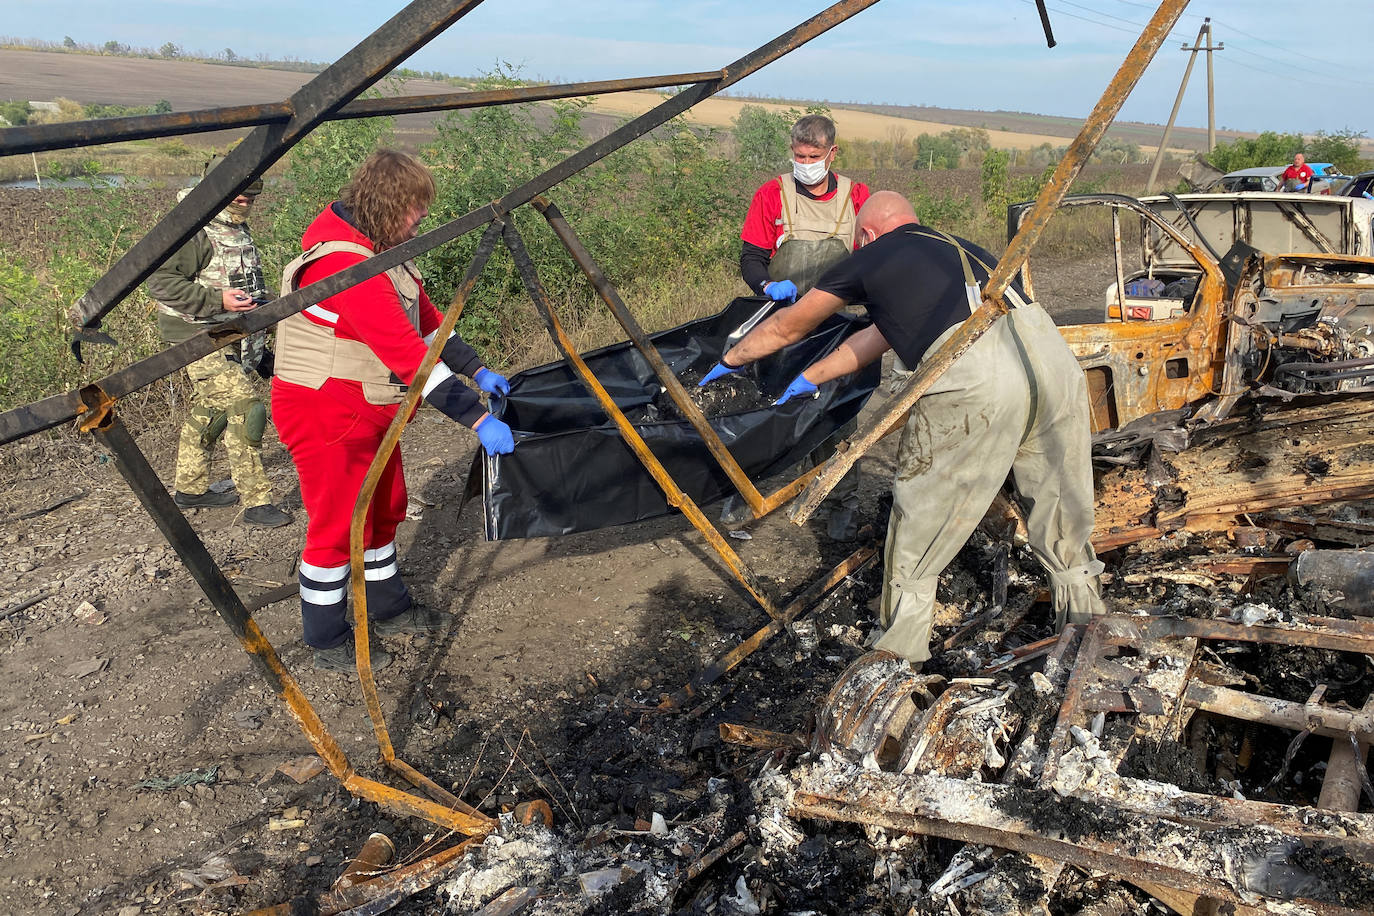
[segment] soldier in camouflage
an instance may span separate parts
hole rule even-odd
[[[267,408],[259,392],[258,374],[271,375],[270,356],[265,347],[265,332],[259,332],[186,366],[193,388],[192,407],[180,433],[174,500],[182,508],[225,506],[243,499],[245,522],[262,527],[276,527],[290,523],[290,516],[271,503],[271,489],[261,461],[261,442],[267,419]],[[158,329],[168,344],[180,342],[269,300],[258,255],[246,223],[252,203],[263,186],[257,179],[152,274],[145,287],[158,306]],[[210,491],[209,465],[214,445],[223,436],[237,494]]]

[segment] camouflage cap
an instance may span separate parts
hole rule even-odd
[[[256,177],[241,193],[247,196],[254,197],[262,193],[264,185],[261,177]],[[202,178],[207,175],[224,160],[225,156],[217,155],[210,159],[206,166],[202,175]]]

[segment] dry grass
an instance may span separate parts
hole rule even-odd
[[[208,150],[193,148],[177,137],[153,141],[139,141],[0,158],[0,182],[34,179],[36,166],[45,180],[56,171],[60,175],[84,173],[87,162],[96,162],[99,174],[116,174],[147,179],[167,179],[179,184],[181,179],[200,174],[210,154]]]

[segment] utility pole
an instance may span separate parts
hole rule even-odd
[[[1209,154],[1216,146],[1215,129],[1215,113],[1213,63],[1213,51],[1224,50],[1224,43],[1219,44],[1214,48],[1212,44],[1212,31],[1209,17],[1204,21],[1207,43],[1205,49],[1207,56],[1208,116],[1208,150]]]
[[[1146,194],[1153,193],[1161,164],[1195,61],[1203,39],[1209,28],[1211,18],[1207,18],[1199,30],[1197,39],[1192,47],[1185,45],[1181,49],[1191,52],[1172,110],[1163,133],[1146,187]]]

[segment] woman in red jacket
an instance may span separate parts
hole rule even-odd
[[[368,468],[443,318],[426,295],[415,264],[409,261],[292,315],[278,325],[272,397],[274,420],[298,471],[308,523],[299,576],[305,642],[314,649],[315,668],[350,671],[354,664],[353,635],[346,609],[349,590],[349,528],[355,502]],[[414,237],[436,192],[432,176],[416,158],[398,151],[378,150],[363,163],[340,194],[311,224],[301,240],[304,253],[284,269],[282,295],[345,269]],[[368,514],[365,532],[366,599],[371,630],[381,635],[434,630],[443,625],[441,616],[415,604],[397,569],[395,533],[408,505],[399,449],[385,467]],[[476,391],[463,384],[454,373],[470,376],[488,395],[506,395],[508,380],[485,367],[476,352],[455,334],[449,337],[423,391],[426,400],[452,419],[475,430],[488,454],[505,454],[514,448],[509,426],[486,412]],[[371,656],[374,669],[386,667],[391,655],[375,649]]]

